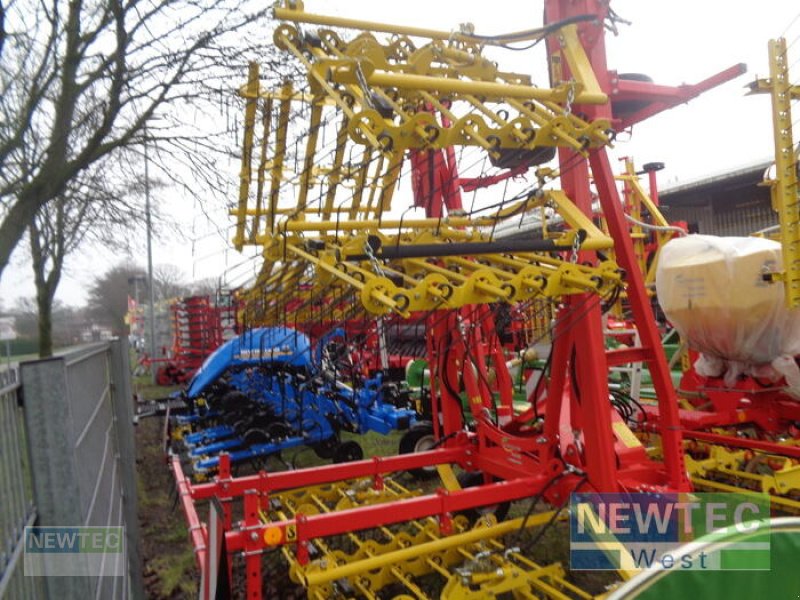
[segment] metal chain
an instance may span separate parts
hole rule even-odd
[[[571,252],[569,262],[572,264],[577,264],[581,243],[580,237],[576,234],[573,239],[571,248]]]
[[[571,81],[568,88],[566,101],[564,111],[566,115],[570,115],[572,108],[572,104],[575,98],[575,82]]]
[[[380,262],[375,255],[371,246],[368,241],[365,241],[364,246],[364,251],[368,258],[370,262],[373,269],[378,276],[384,277],[385,275]]]
[[[355,71],[358,84],[361,89],[363,95],[364,101],[370,108],[374,109],[375,107],[369,87],[364,73],[360,61],[356,61],[356,69]]]

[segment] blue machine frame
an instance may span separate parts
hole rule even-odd
[[[360,433],[375,431],[382,434],[410,428],[417,422],[417,413],[412,409],[386,401],[382,372],[360,382],[358,387],[348,385],[339,380],[337,369],[329,363],[326,349],[338,338],[344,338],[344,331],[336,329],[323,336],[314,350],[308,337],[299,331],[283,327],[256,328],[227,342],[210,355],[189,383],[183,395],[193,408],[190,414],[175,417],[175,424],[193,432],[183,435],[182,440],[192,461],[195,475],[202,477],[217,470],[220,453],[228,453],[233,464],[266,457],[288,449],[303,446],[337,446],[340,430]]]

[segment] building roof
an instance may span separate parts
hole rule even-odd
[[[760,161],[736,168],[704,176],[687,182],[683,182],[673,185],[667,185],[659,190],[659,198],[661,203],[668,204],[679,204],[682,200],[701,195],[706,192],[750,186],[761,181],[765,171],[774,161],[765,159]]]

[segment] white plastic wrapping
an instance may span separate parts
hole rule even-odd
[[[800,394],[800,371],[794,359],[800,352],[800,310],[790,310],[785,306],[783,284],[765,282],[762,277],[765,272],[781,270],[781,246],[775,241],[760,238],[694,235],[669,241],[660,252],[656,276],[656,287],[659,302],[667,317],[691,347],[702,354],[694,368],[703,376],[725,376],[725,384],[732,385],[740,374],[750,375],[775,382],[784,376],[791,393]]]

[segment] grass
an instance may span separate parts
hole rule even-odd
[[[154,589],[160,596],[165,598],[182,597],[193,598],[197,591],[197,583],[186,576],[193,571],[195,566],[193,553],[189,552],[174,556],[159,556],[151,561],[150,566],[158,575],[158,584]]]
[[[162,451],[162,419],[148,418],[140,421],[136,431],[137,453],[137,486],[140,524],[142,533],[142,550],[144,561],[144,574],[147,597],[155,600],[196,597],[199,575],[195,565],[195,558],[182,512],[174,509],[173,482]],[[162,398],[174,390],[153,385],[149,376],[133,377],[134,389],[138,397],[143,400]]]

